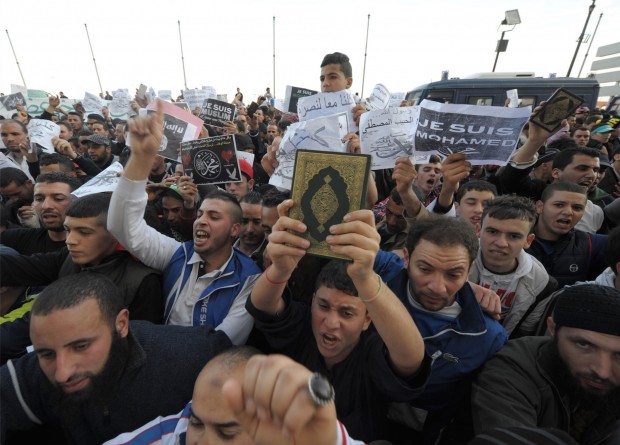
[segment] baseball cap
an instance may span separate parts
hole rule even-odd
[[[560,153],[560,149],[551,148],[547,148],[543,150],[545,151],[539,151],[539,155],[538,159],[535,164],[535,168],[546,162],[548,162],[554,160],[556,156]]]
[[[254,177],[253,167],[245,160],[243,159],[239,159],[239,165],[242,173],[246,175],[249,179],[253,179]]]
[[[606,124],[599,124],[592,128],[591,133],[593,134],[597,133],[596,134],[612,132],[614,130],[613,129],[610,125]]]

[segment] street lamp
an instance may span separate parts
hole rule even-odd
[[[496,52],[496,56],[492,71],[495,72],[496,67],[500,51],[501,52],[505,52],[507,48],[508,40],[504,38],[505,33],[514,30],[517,24],[521,24],[521,21],[518,10],[510,10],[505,12],[505,17],[500,24],[498,30],[503,27],[503,28],[500,40],[497,43]]]

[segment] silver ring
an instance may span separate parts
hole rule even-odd
[[[317,408],[323,406],[327,405],[335,400],[335,392],[333,387],[327,378],[320,373],[316,372],[311,375],[308,380],[308,390],[310,397]]]

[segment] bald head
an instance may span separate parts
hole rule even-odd
[[[187,444],[207,443],[212,444],[223,443],[222,437],[230,438],[225,443],[236,445],[250,445],[254,443],[250,437],[243,429],[237,418],[228,404],[222,393],[222,386],[228,379],[233,378],[239,381],[243,381],[246,364],[251,357],[261,352],[256,349],[248,346],[241,346],[232,348],[210,360],[200,373],[195,383],[190,414],[190,420],[187,431]]]

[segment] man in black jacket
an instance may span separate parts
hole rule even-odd
[[[0,369],[1,380],[0,407],[0,442],[7,443],[6,432],[30,430],[38,426],[60,430],[71,443],[88,444],[101,443],[125,431],[135,429],[158,415],[179,411],[191,399],[193,383],[204,365],[213,357],[230,346],[230,341],[223,332],[214,332],[211,327],[156,326],[146,322],[131,322],[117,287],[107,278],[95,273],[83,273],[62,278],[44,290],[32,307],[31,335],[34,351],[16,361],[10,361]],[[46,434],[46,444],[54,441]]]

